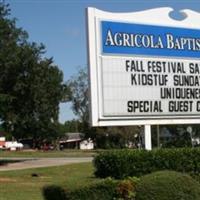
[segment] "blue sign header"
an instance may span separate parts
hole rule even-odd
[[[148,25],[135,24],[127,23],[121,23],[115,22],[103,21],[101,22],[102,28],[102,52],[110,54],[121,54],[150,55],[157,56],[180,57],[191,57],[200,58],[200,30],[196,29],[179,28],[162,26]]]

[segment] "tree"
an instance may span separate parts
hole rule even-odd
[[[105,149],[114,148],[133,148],[137,147],[137,143],[138,143],[137,137],[140,133],[140,128],[137,126],[131,127],[133,126],[122,126],[120,127],[108,127],[98,128],[97,127],[95,140],[97,141],[97,147],[100,148],[107,148]]]
[[[67,121],[63,124],[59,124],[59,130],[61,134],[73,132],[81,132],[80,128],[81,126],[81,124],[79,120],[76,120],[74,119],[70,121]]]
[[[45,48],[42,44],[38,45],[35,43],[28,42],[28,34],[21,29],[16,27],[15,20],[9,18],[10,11],[7,4],[0,3],[0,83],[0,118],[6,130],[12,133],[16,138],[31,137],[41,140],[48,137],[55,137],[57,132],[59,105],[63,98],[66,86],[63,83],[63,75],[56,65],[53,64],[53,59],[44,58]]]
[[[163,126],[165,128],[169,131],[171,137],[165,138],[166,137],[161,138],[162,147],[168,147],[166,148],[173,147],[192,147],[192,143],[190,134],[187,131],[187,125],[183,124],[185,125],[167,125],[161,126],[161,131]]]
[[[89,118],[89,108],[88,87],[88,77],[87,73],[86,68],[82,68],[84,69],[80,69],[77,74],[69,79],[67,83],[68,93],[68,101],[71,101],[72,103],[72,109],[75,115],[77,115],[81,121],[82,122],[88,122]]]
[[[79,130],[80,132],[84,132],[86,137],[89,137],[95,140],[97,144],[97,147],[102,148],[120,148],[124,147],[130,143],[130,142],[134,143],[135,139],[135,134],[139,134],[141,128],[137,127],[111,127],[95,128],[91,128],[89,125],[89,99],[88,92],[89,88],[88,81],[88,76],[86,68],[84,68],[79,70],[77,74],[67,81],[68,101],[72,101],[72,109],[74,112],[74,114],[78,116],[81,123],[79,125]]]

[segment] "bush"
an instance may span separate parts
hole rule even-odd
[[[135,199],[136,191],[136,186],[139,180],[138,178],[132,177],[134,178],[129,177],[128,179],[123,180],[119,182],[116,188],[116,194],[115,199],[119,199],[120,200],[124,199],[127,200],[131,200]]]
[[[61,188],[61,187],[54,185],[50,186],[47,186],[43,188],[43,195],[45,200],[67,200],[66,195],[64,189]]]
[[[74,191],[67,193],[66,198],[68,200],[106,200],[112,200],[116,193],[116,189],[118,182],[118,181],[108,178],[100,183],[90,186],[78,189]]]
[[[137,184],[136,189],[136,200],[199,200],[200,198],[200,184],[191,177],[188,175],[172,171],[162,171],[158,172],[155,172],[151,174],[141,177],[140,182]]]
[[[66,193],[66,200],[114,200],[112,199],[119,200],[131,200],[135,199],[135,195],[136,185],[138,183],[139,179],[134,177],[133,178],[129,177],[128,179],[120,181],[114,180],[110,178],[108,178],[104,180],[97,184],[75,190],[71,192]]]
[[[200,173],[200,148],[183,148],[181,149],[162,149],[149,151],[141,150],[142,151],[136,150],[119,150],[109,151],[103,152],[96,156],[94,160],[95,172],[95,176],[103,178],[108,177],[112,177],[118,179],[123,179],[129,176],[137,176],[137,177],[153,172],[163,170],[172,170],[182,172],[186,172],[194,174]]]

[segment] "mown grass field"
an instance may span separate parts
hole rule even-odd
[[[96,155],[97,151],[95,150],[84,150],[86,151],[80,150],[66,150],[62,151],[18,151],[14,152],[10,151],[0,151],[0,157],[5,158],[14,158],[12,157],[18,158],[22,157],[24,158],[29,157],[33,158],[48,157],[88,157]]]
[[[42,192],[44,187],[54,185],[59,186],[67,190],[71,190],[89,185],[97,182],[101,180],[96,178],[95,178],[93,174],[94,169],[92,163],[83,163],[81,164],[73,164],[64,166],[54,167],[42,168],[23,170],[19,170],[3,172],[0,172],[0,200],[44,200]],[[37,174],[39,177],[32,176],[32,174]]]

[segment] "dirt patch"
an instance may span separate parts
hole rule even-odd
[[[41,176],[38,178],[43,179],[52,179],[52,177],[45,176]]]
[[[16,182],[16,180],[14,179],[2,177],[0,177],[0,183],[5,183],[12,182]]]

